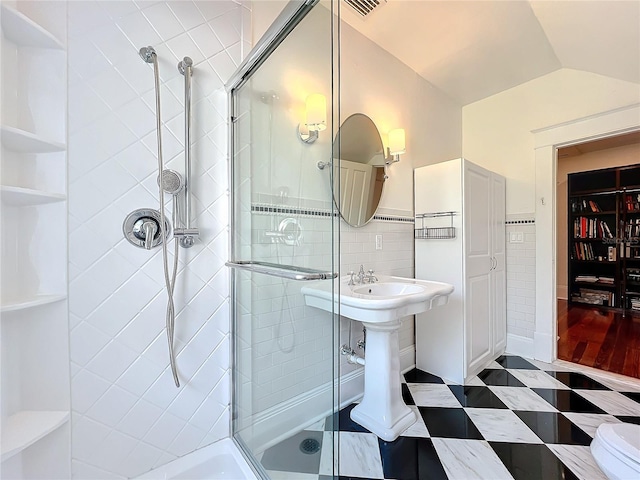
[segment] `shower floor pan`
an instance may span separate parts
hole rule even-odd
[[[152,470],[137,478],[137,480],[236,480],[242,479],[251,480],[258,480],[231,439],[227,438],[186,455],[158,468]]]

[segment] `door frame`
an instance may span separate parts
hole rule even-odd
[[[557,152],[559,148],[615,136],[640,130],[640,104],[634,104],[540,129],[533,130],[535,155],[535,189],[536,257],[536,303],[534,345],[534,359],[549,363],[557,360],[557,306],[556,291],[557,287],[556,268],[556,192]]]

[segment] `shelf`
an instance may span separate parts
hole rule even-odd
[[[595,260],[583,260],[571,259],[572,262],[581,263],[600,264],[607,264],[616,265],[617,262],[615,261],[601,260],[603,261]]]
[[[607,210],[609,211],[604,211],[594,212],[590,211],[578,212],[571,212],[570,215],[575,217],[584,216],[588,216],[609,215],[615,215],[617,211],[613,210]]]
[[[613,238],[609,237],[596,237],[598,238],[590,237],[584,237],[586,238],[579,237],[575,237],[574,236],[573,241],[577,242],[590,241],[598,241],[602,242],[606,240],[613,240]]]
[[[52,141],[38,136],[34,134],[17,128],[6,126],[0,126],[2,144],[7,150],[24,153],[46,153],[63,151],[67,148],[63,143]]]
[[[69,420],[69,411],[23,411],[9,417],[3,424],[2,431],[1,462],[17,454],[63,425]]]
[[[619,190],[615,188],[606,188],[602,189],[598,189],[579,191],[571,193],[569,196],[572,197],[597,196],[595,195],[613,195],[618,194]]]
[[[18,300],[6,301],[0,305],[0,312],[4,313],[23,310],[58,302],[65,300],[68,296],[61,294],[58,295],[37,295],[31,298],[27,298]]]
[[[574,281],[575,284],[578,285],[586,287],[588,286],[600,288],[616,289],[618,287],[614,284],[606,283],[590,282],[586,282]]]
[[[5,37],[20,46],[63,50],[64,46],[54,35],[20,12],[10,7],[3,4],[1,7],[1,18],[2,30]]]
[[[47,192],[20,187],[8,186],[1,186],[0,189],[2,202],[15,206],[24,206],[37,205],[63,201],[66,200],[66,195],[57,193]]]

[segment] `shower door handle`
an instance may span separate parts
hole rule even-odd
[[[334,272],[329,272],[290,265],[283,265],[266,262],[250,261],[243,261],[231,262],[226,262],[226,266],[233,268],[294,280],[300,281],[334,279],[339,275]]]

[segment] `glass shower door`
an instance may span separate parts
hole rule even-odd
[[[280,30],[255,48],[262,52],[230,88],[232,111],[231,203],[232,223],[231,243],[233,343],[233,436],[265,478],[304,478],[303,474],[334,476],[333,415],[337,409],[338,345],[335,313],[307,307],[300,289],[312,281],[332,283],[338,271],[338,237],[339,219],[332,200],[330,169],[318,170],[317,161],[329,162],[332,157],[333,119],[337,83],[334,73],[334,51],[332,2],[303,7],[302,2],[292,2],[288,9],[296,10],[288,24],[282,16],[276,22]],[[326,129],[319,131],[316,142],[307,143],[309,133],[303,126],[312,114],[306,100],[313,94],[313,99],[326,98]]]

